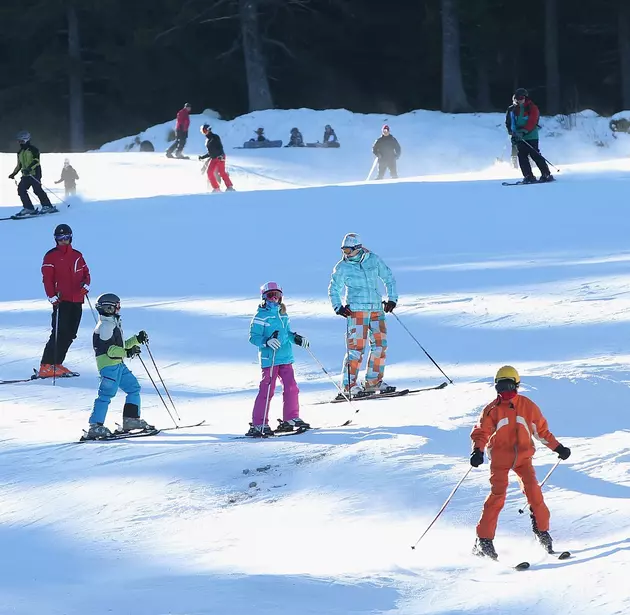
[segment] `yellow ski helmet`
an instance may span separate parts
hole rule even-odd
[[[520,377],[516,369],[509,365],[505,365],[498,370],[495,377],[495,384],[501,380],[510,380],[514,381],[517,386],[520,384]]]

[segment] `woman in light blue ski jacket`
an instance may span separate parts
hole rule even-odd
[[[342,371],[345,393],[340,393],[339,398],[343,399],[348,393],[355,396],[365,393],[390,392],[396,389],[383,382],[387,348],[387,330],[385,313],[392,313],[398,302],[395,279],[390,269],[379,256],[364,248],[357,233],[348,233],[342,241],[341,248],[344,255],[334,268],[328,290],[329,297],[334,311],[347,319],[346,334],[346,344],[347,350]],[[359,372],[368,340],[369,340],[370,350],[363,389],[357,382]],[[387,294],[386,300],[383,299],[380,282],[384,283]]]
[[[382,292],[379,286],[379,279],[384,284],[387,292],[387,300],[398,303],[398,297],[395,280],[391,270],[378,255],[362,247],[355,256],[344,256],[336,265],[333,270],[328,290],[333,309],[337,312],[342,305],[348,305],[351,311],[379,311],[383,309],[383,301]]]
[[[262,301],[250,324],[249,342],[258,347],[262,374],[258,392],[253,409],[252,422],[246,436],[255,437],[267,437],[275,434],[268,424],[269,403],[274,394],[277,378],[281,380],[283,388],[283,418],[275,432],[309,428],[309,425],[299,418],[299,389],[295,379],[293,368],[294,357],[292,343],[307,349],[310,342],[304,337],[291,331],[289,318],[282,300],[282,289],[276,282],[268,282],[260,288]]]

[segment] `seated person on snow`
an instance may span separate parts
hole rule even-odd
[[[324,144],[334,143],[338,143],[338,139],[336,134],[334,130],[330,125],[326,125],[324,134],[323,139]]]
[[[264,128],[260,127],[254,132],[258,136],[255,138],[250,139],[250,142],[264,142],[268,141],[264,134]]]
[[[288,144],[284,147],[303,147],[305,146],[302,134],[301,133],[298,128],[295,127],[291,129],[290,138]]]

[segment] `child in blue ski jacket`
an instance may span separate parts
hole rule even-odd
[[[274,435],[268,424],[268,414],[270,401],[274,394],[277,379],[280,378],[283,386],[283,419],[276,431],[292,431],[296,428],[306,429],[311,427],[299,417],[299,389],[295,379],[293,367],[294,358],[291,344],[295,344],[307,349],[310,345],[306,338],[290,330],[290,324],[285,305],[282,302],[283,290],[276,282],[268,282],[261,287],[261,295],[262,301],[250,324],[249,341],[259,349],[259,357],[262,373],[258,394],[254,404],[252,422],[246,435],[252,437],[263,437]]]

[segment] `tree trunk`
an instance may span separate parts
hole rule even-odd
[[[477,88],[476,97],[476,110],[484,112],[488,112],[493,110],[491,98],[491,92],[487,58],[484,53],[480,51],[476,57]]]
[[[622,105],[623,110],[630,110],[630,7],[626,0],[619,0],[619,26],[618,30],[620,62]]]
[[[248,90],[249,110],[253,111],[273,108],[273,104],[266,67],[259,27],[258,14],[258,0],[239,0],[239,9],[243,42],[243,49]]]
[[[441,0],[442,26],[442,111],[449,113],[467,112],[471,110],[463,85],[461,68],[460,47],[459,26],[457,6],[457,0]]]
[[[555,115],[560,113],[560,82],[558,44],[557,1],[558,0],[545,0],[545,52],[547,101],[546,110],[548,115]]]
[[[68,1],[67,6],[68,36],[68,54],[69,58],[68,67],[69,89],[69,116],[70,138],[70,150],[76,152],[85,150],[84,135],[84,106],[83,83],[83,72],[80,43],[78,18],[73,1]]]

